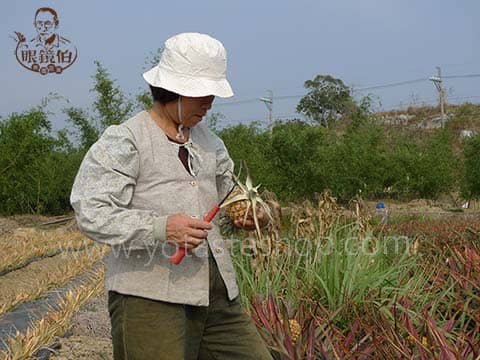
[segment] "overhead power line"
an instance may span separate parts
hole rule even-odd
[[[414,104],[408,103],[410,99],[405,99],[400,102],[388,103],[386,108],[401,108],[405,106],[412,106],[410,105],[416,106],[416,105],[420,106],[427,105],[438,105],[438,97],[433,98],[417,98]],[[447,94],[446,98],[451,104],[455,101],[461,100],[474,99],[480,99],[480,95],[475,95],[465,96],[467,95],[459,96],[448,96]]]
[[[474,95],[472,96],[462,96],[452,97],[448,97],[448,100],[456,100],[469,99],[480,98],[480,95]]]
[[[400,82],[395,83],[391,83],[367,87],[355,89],[352,91],[357,92],[376,89],[383,88],[405,85],[415,83],[426,81],[429,79],[427,78],[420,78],[422,79],[417,79]],[[215,106],[224,106],[241,104],[246,103],[258,102],[258,98],[248,99],[244,100],[229,102],[220,103],[216,103]],[[280,100],[298,98],[305,96],[305,94],[298,94],[296,95],[292,95],[278,96],[274,97],[274,100]]]
[[[250,98],[252,99],[247,99],[243,100],[230,102],[214,103],[213,106],[225,106],[241,104],[245,103],[258,102],[258,98]]]
[[[270,119],[262,115],[254,116],[237,119],[227,119],[221,120],[227,125],[238,123],[250,123],[253,121],[262,122],[260,123],[266,122]],[[305,116],[301,114],[296,113],[294,114],[279,114],[274,116],[274,120],[285,119],[295,119],[293,118],[301,119],[305,119]],[[449,101],[463,100],[470,99],[480,99],[480,95],[474,95],[470,96],[446,96]],[[426,98],[421,98],[417,100],[419,105],[434,105],[438,102],[438,98],[432,98],[424,99]],[[401,101],[400,103],[390,104],[388,107],[400,108],[406,105]]]
[[[376,89],[393,87],[405,85],[410,84],[427,81],[429,79],[427,78],[419,78],[421,79],[417,79],[399,82],[373,86],[356,89],[353,89],[354,92],[359,91],[363,91]]]
[[[399,82],[383,84],[376,85],[355,89],[353,89],[353,92],[363,92],[363,91],[380,89],[406,85],[411,84],[427,81],[429,81],[429,77],[424,77],[426,78],[421,78]],[[241,104],[252,103],[258,103],[258,98],[250,98],[250,99],[228,102],[214,103],[214,107],[228,106]],[[480,77],[480,74],[466,74],[462,75],[455,75],[441,76],[445,79],[450,79],[473,78]],[[304,94],[299,94],[295,95],[276,96],[272,100],[280,100],[300,98],[306,95]]]
[[[471,78],[480,77],[480,74],[468,74],[464,75],[457,75],[443,76],[443,78],[451,78],[449,79],[456,78]]]

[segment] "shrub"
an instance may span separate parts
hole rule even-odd
[[[465,161],[465,178],[463,186],[463,193],[466,198],[480,198],[480,135],[478,135],[468,141],[465,145],[464,151]]]
[[[72,147],[66,136],[61,132],[57,138],[51,135],[51,124],[46,115],[43,108],[39,107],[20,114],[12,114],[8,118],[0,120],[0,213],[4,214],[25,213],[60,213],[66,210],[69,193],[74,174],[79,164],[72,160]]]
[[[253,124],[249,126],[241,125],[226,128],[219,132],[236,164],[243,159],[247,160],[254,179],[276,193],[283,202],[297,201],[314,198],[315,193],[320,193],[326,189],[330,190],[334,196],[346,201],[359,194],[364,197],[375,198],[388,196],[396,198],[437,198],[440,194],[452,191],[459,182],[461,163],[454,153],[451,134],[448,130],[440,130],[424,138],[416,139],[407,132],[391,132],[364,116],[352,122],[342,135],[333,129],[310,125],[297,120],[276,124],[272,135]]]
[[[441,130],[432,137],[424,142],[420,147],[420,151],[415,162],[415,166],[412,170],[412,178],[410,192],[422,198],[436,198],[442,193],[447,193],[451,191],[456,183],[458,174],[457,159],[453,152],[450,133],[446,130]]]
[[[259,128],[258,124],[254,122],[248,126],[244,125],[229,126],[218,131],[218,135],[222,138],[238,171],[241,160],[246,160],[253,179],[256,184],[261,183],[265,187],[271,189],[275,181],[276,175],[273,171],[271,148],[271,140],[268,133],[263,131]]]

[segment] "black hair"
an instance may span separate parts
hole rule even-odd
[[[37,9],[35,13],[35,19],[34,17],[35,21],[37,17],[40,12],[50,12],[54,19],[55,26],[57,27],[59,24],[59,20],[57,12],[53,9],[48,7],[43,7],[38,9]]]
[[[166,103],[174,101],[178,99],[180,95],[170,91],[163,88],[155,87],[151,85],[150,84],[150,88],[152,95],[154,101],[157,101],[162,104],[166,104]]]

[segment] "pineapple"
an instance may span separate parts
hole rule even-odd
[[[225,206],[225,211],[229,218],[233,220],[233,221],[238,220],[242,220],[247,212],[248,205],[247,200],[241,200],[234,202]],[[242,189],[236,186],[232,192],[227,199],[226,202],[238,195],[243,194]]]
[[[296,319],[289,319],[289,327],[291,334],[292,342],[295,344],[300,336],[302,331],[301,327],[299,323]]]
[[[245,223],[251,211],[258,237],[261,237],[261,233],[257,215],[257,204],[259,204],[263,209],[266,215],[271,222],[272,216],[269,207],[261,198],[258,192],[259,185],[254,187],[246,162],[244,162],[247,174],[245,182],[243,184],[235,174],[232,174],[236,184],[236,187],[226,200],[221,206],[232,221],[242,220]]]
[[[300,336],[302,332],[302,330],[301,326],[297,320],[295,319],[289,319],[288,322],[288,329],[290,333],[291,340],[295,345]],[[284,325],[284,321],[282,320],[279,322],[283,325]]]

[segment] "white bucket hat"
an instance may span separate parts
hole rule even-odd
[[[233,96],[233,92],[226,78],[226,51],[221,42],[205,34],[195,33],[182,33],[169,38],[166,42],[158,65],[143,74],[144,79],[152,86],[165,89],[183,96],[194,97],[199,97],[212,95],[224,98]]]

